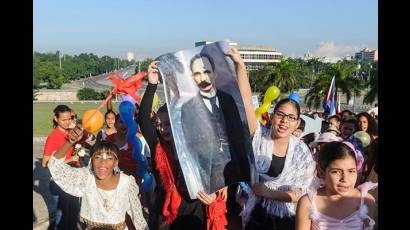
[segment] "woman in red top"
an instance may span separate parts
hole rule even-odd
[[[52,154],[63,146],[68,139],[68,133],[75,126],[73,120],[74,118],[72,109],[65,105],[58,105],[54,110],[53,126],[55,128],[47,138],[45,144],[42,162],[43,167],[47,167],[48,162]],[[54,181],[50,181],[50,189],[54,195],[58,195],[58,209],[61,210],[61,217],[60,221],[56,221],[57,229],[77,229],[78,216],[80,208],[79,198],[64,192]],[[79,167],[80,164],[78,155],[72,156],[74,145],[67,150],[64,162],[74,167]]]

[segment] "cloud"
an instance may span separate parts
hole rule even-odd
[[[320,57],[327,56],[325,57],[335,58],[337,57],[342,58],[349,54],[352,55],[360,50],[359,46],[345,45],[337,45],[332,41],[326,41],[324,42],[322,41],[317,49],[313,52],[314,56]]]

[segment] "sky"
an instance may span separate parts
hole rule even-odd
[[[309,52],[317,56],[340,57],[356,52],[366,47],[378,49],[378,0],[226,0],[222,1],[214,0],[70,0],[33,0],[33,52],[54,52],[58,50],[65,54],[93,53],[99,56],[108,55],[114,57],[127,58],[127,52],[133,52],[137,61],[149,57],[154,58],[162,54],[193,48],[195,42],[229,40],[242,45],[261,45],[273,47],[287,57],[300,57]]]

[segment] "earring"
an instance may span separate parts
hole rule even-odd
[[[120,173],[120,168],[117,166],[113,168],[113,173],[116,174]]]

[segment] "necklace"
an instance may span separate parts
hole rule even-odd
[[[104,208],[108,211],[112,208],[116,200],[117,196],[117,191],[118,193],[117,187],[114,192],[111,193],[114,195],[109,195],[103,196],[100,190],[102,190],[104,194],[107,194],[103,191],[105,190],[99,189],[97,186],[97,192],[99,196],[99,197],[102,201],[103,205]]]

